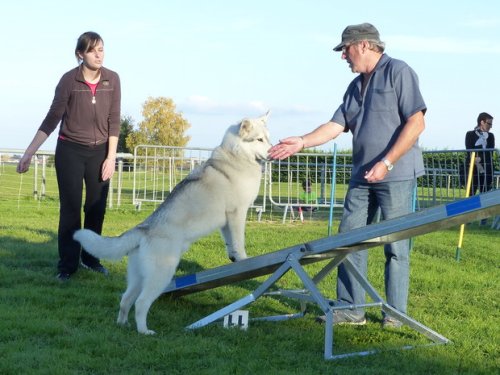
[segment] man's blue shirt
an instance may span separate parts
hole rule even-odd
[[[357,76],[348,87],[343,99],[343,102],[330,120],[346,127],[353,133],[353,168],[351,180],[357,182],[366,182],[363,175],[386,155],[397,139],[408,118],[420,111],[426,112],[426,106],[420,91],[417,75],[406,63],[383,54],[371,75],[363,96],[361,95],[362,75]],[[409,180],[425,174],[421,149],[416,142],[411,149],[394,164],[394,168],[385,177],[384,182]]]

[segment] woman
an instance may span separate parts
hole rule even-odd
[[[493,179],[493,163],[492,156],[495,143],[494,134],[490,132],[493,122],[493,118],[489,113],[481,112],[477,119],[477,125],[474,130],[466,132],[465,143],[466,150],[470,150],[477,149],[476,153],[470,195],[474,195],[478,190],[480,194],[491,190]],[[470,153],[467,156],[467,171],[469,170],[470,160]],[[491,149],[489,151],[479,151],[479,150]]]
[[[83,227],[101,233],[104,218],[110,178],[114,175],[116,153],[120,127],[120,110],[121,92],[119,74],[103,67],[104,45],[102,38],[96,32],[87,32],[79,36],[75,50],[78,66],[63,75],[56,88],[55,95],[48,113],[20,161],[16,172],[25,173],[29,168],[32,157],[39,148],[61,122],[55,154],[55,165],[59,191],[60,211],[58,234],[58,243],[59,257],[57,278],[61,281],[67,281],[73,273],[77,271],[80,259],[83,267],[107,275],[109,271],[101,265],[99,260],[88,253],[72,238],[74,231],[81,228],[81,210],[84,181],[86,194],[85,198]]]

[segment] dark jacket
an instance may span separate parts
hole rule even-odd
[[[480,157],[481,161],[480,163],[487,173],[493,174],[493,170],[492,157],[493,152],[491,149],[495,149],[495,138],[493,133],[488,133],[488,137],[486,141],[486,149],[490,149],[491,151],[480,151],[483,150],[482,145],[475,145],[479,138],[479,136],[475,130],[466,132],[465,143],[465,147],[469,150],[476,149],[476,157]],[[470,162],[470,153],[467,153],[467,167]]]
[[[49,136],[61,121],[59,136],[66,140],[85,145],[96,145],[108,142],[109,136],[119,136],[120,130],[120,111],[121,95],[120,80],[118,74],[102,66],[100,79],[98,83],[94,99],[91,90],[85,82],[80,66],[64,74],[57,85],[54,98],[49,111],[39,129]]]

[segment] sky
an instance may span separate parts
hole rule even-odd
[[[424,150],[464,150],[465,132],[474,128],[478,114],[483,111],[500,118],[500,74],[498,68],[500,57],[500,2],[496,0],[469,0],[404,2],[400,1],[268,0],[237,1],[217,0],[157,0],[126,1],[21,0],[14,2],[2,2],[0,6],[0,32],[3,37],[0,65],[0,148],[25,150],[49,109],[57,83],[62,75],[76,66],[74,51],[78,36],[86,31],[97,31],[104,40],[105,50],[104,66],[120,74],[122,89],[122,116],[130,117],[136,126],[142,121],[142,106],[149,97],[165,97],[173,99],[177,110],[191,125],[189,147],[217,147],[227,127],[246,117],[258,116],[270,110],[268,124],[273,144],[287,136],[305,134],[330,119],[340,104],[348,84],[356,76],[333,47],[339,43],[342,32],[347,25],[369,22],[376,26],[389,56],[406,61],[416,72],[427,107],[426,128],[419,141]],[[339,150],[351,149],[351,134],[344,134],[320,148],[331,151],[335,141]],[[55,149],[57,129],[39,149],[50,151]]]

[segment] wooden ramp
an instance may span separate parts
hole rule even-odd
[[[368,351],[333,355],[333,311],[344,307],[335,306],[333,302],[323,297],[315,285],[341,263],[345,264],[368,293],[373,302],[362,306],[348,306],[348,308],[380,307],[384,312],[398,319],[408,326],[423,334],[437,344],[450,342],[446,338],[388,305],[365,278],[357,270],[346,257],[350,253],[466,223],[500,214],[500,190],[496,190],[444,205],[435,207],[347,232],[301,244],[234,263],[175,278],[167,287],[163,293],[178,296],[193,293],[265,275],[272,275],[249,295],[188,326],[187,329],[196,329],[221,319],[227,315],[251,303],[264,294],[286,273],[292,269],[305,285],[305,290],[279,292],[284,296],[318,304],[325,313],[327,320],[325,327],[325,359],[335,359],[355,355],[366,355],[377,351]],[[326,260],[330,261],[321,271],[312,278],[308,276],[302,265]],[[270,320],[281,320],[288,317],[260,318]],[[305,312],[305,306],[303,311],[293,317],[303,316]]]

